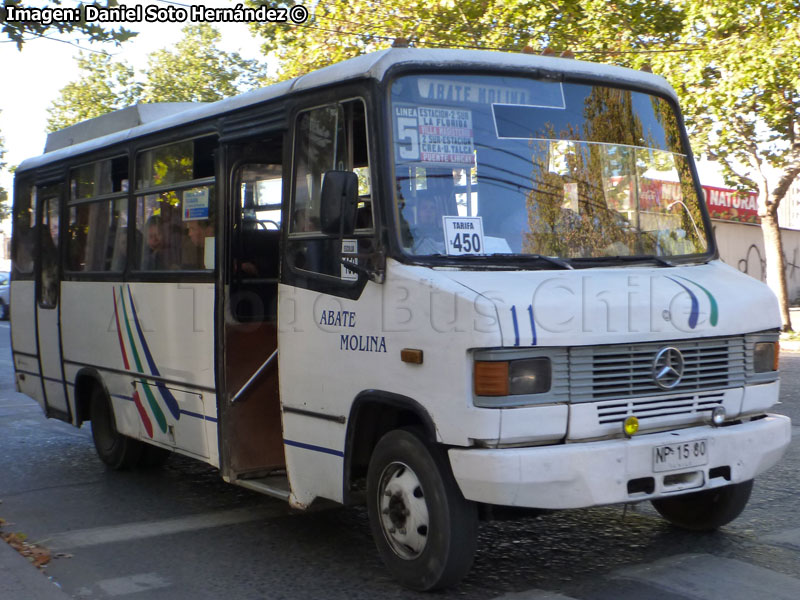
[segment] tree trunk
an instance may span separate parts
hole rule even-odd
[[[766,273],[767,283],[772,290],[777,295],[780,307],[782,322],[782,331],[792,331],[789,309],[789,303],[785,272],[785,260],[778,220],[776,204],[768,204],[765,213],[761,217],[762,232],[765,244]]]

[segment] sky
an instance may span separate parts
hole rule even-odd
[[[0,35],[0,136],[4,137],[6,153],[4,160],[9,165],[17,165],[25,159],[41,154],[44,148],[46,133],[47,109],[59,95],[62,88],[79,77],[75,59],[82,49],[104,51],[125,60],[136,68],[145,67],[147,55],[155,50],[172,47],[181,37],[180,29],[191,22],[177,23],[124,23],[125,28],[140,32],[138,36],[120,46],[79,41],[77,46],[65,42],[77,40],[77,36],[55,36],[59,41],[41,38],[29,40],[19,52],[15,44],[6,42],[6,37]],[[212,23],[222,34],[221,50],[238,52],[245,58],[260,58],[266,60],[259,50],[260,41],[252,36],[246,24]],[[165,0],[121,0],[120,4],[130,7],[138,5],[167,7],[174,5],[202,4],[207,7],[234,7],[243,1],[214,0],[169,2]],[[4,170],[0,175],[0,186],[11,192],[13,178]],[[33,7],[50,6],[48,2],[35,0],[24,4]],[[78,2],[73,0],[63,0],[62,7],[77,6]],[[116,28],[120,24],[107,24]]]

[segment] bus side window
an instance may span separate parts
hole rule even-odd
[[[354,281],[354,272],[344,269],[341,262],[343,242],[339,237],[322,231],[321,222],[322,185],[326,173],[330,171],[353,171],[358,177],[358,199],[354,236],[359,254],[371,251],[373,223],[372,199],[369,169],[366,112],[363,100],[352,100],[343,103],[311,109],[300,114],[296,122],[295,143],[296,148],[293,189],[294,195],[290,213],[288,259],[295,268],[350,281]]]
[[[217,146],[216,136],[209,136],[157,147],[141,152],[136,156],[136,203],[135,224],[142,241],[136,267],[140,271],[210,271],[214,269],[216,257],[216,200],[213,157]]]
[[[35,187],[28,181],[16,182],[15,189],[15,198],[13,214],[12,263],[15,279],[29,279],[33,277],[34,263],[35,231],[34,227],[36,210],[36,200]]]
[[[39,188],[38,195],[42,204],[41,220],[39,233],[40,238],[41,277],[38,295],[38,301],[41,308],[55,308],[58,302],[59,282],[58,278],[59,260],[58,250],[59,236],[59,216],[61,189],[61,184],[54,184]]]
[[[67,249],[65,270],[75,272],[122,272],[125,268],[127,256],[128,193],[128,155],[91,162],[71,169],[69,181],[69,220],[64,230]]]

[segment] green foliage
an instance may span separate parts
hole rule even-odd
[[[637,64],[646,59],[628,52],[672,41],[681,21],[681,12],[668,2],[648,0],[611,4],[604,0],[568,0],[558,3],[524,0],[331,0],[311,7],[308,22],[301,24],[252,23],[250,29],[264,40],[264,53],[274,52],[280,61],[278,79],[286,79],[367,52],[391,47],[394,38],[403,38],[413,47],[475,48],[520,51],[525,48],[582,51],[582,58],[613,57],[616,63]],[[245,3],[253,7],[263,4],[263,0],[249,0]],[[287,5],[273,1],[270,6]]]
[[[216,49],[221,37],[218,31],[207,23],[186,26],[183,30],[184,36],[175,46],[174,50],[159,50],[149,55],[140,102],[213,102],[259,86],[266,77],[265,65],[255,60],[244,59],[237,53],[224,52]]]
[[[48,24],[44,22],[30,21],[7,21],[7,12],[6,7],[28,8],[39,8],[43,6],[55,7],[64,5],[65,7],[74,8],[75,4],[71,3],[65,4],[60,0],[50,0],[46,5],[41,3],[33,6],[23,3],[19,0],[4,0],[0,12],[0,31],[21,50],[25,42],[36,37],[47,37],[54,33],[63,34],[76,34],[79,39],[85,39],[91,42],[113,42],[118,45],[138,34],[122,27],[118,29],[110,29],[102,27],[94,23],[88,23],[82,19],[78,21],[58,21]],[[102,6],[117,6],[118,2],[114,0],[108,0],[104,2],[94,2],[90,3]],[[79,2],[78,7],[88,3]]]
[[[685,16],[679,32],[681,42],[687,48],[687,52],[658,55],[653,62],[679,91],[695,148],[720,160],[725,169],[729,183],[748,189],[759,189],[767,207],[777,205],[800,170],[800,72],[797,67],[800,56],[800,4],[794,0],[778,0],[768,3],[755,0],[680,0]],[[780,171],[778,184],[769,189],[764,180],[767,165]]]
[[[262,84],[266,76],[266,67],[256,61],[243,59],[238,53],[223,52],[217,48],[221,35],[209,23],[183,27],[183,37],[172,50],[162,49],[149,54],[147,68],[138,73],[124,61],[97,54],[79,56],[78,63],[81,73],[78,80],[70,83],[61,90],[61,95],[49,109],[48,130],[53,131],[108,112],[141,102],[211,102],[237,94]]]
[[[568,0],[558,3],[521,0],[332,0],[312,6],[306,24],[251,24],[252,31],[263,39],[263,52],[274,52],[280,61],[278,79],[289,78],[370,51],[388,48],[395,38],[403,38],[411,47],[477,48],[519,51],[528,46],[534,50],[573,51],[578,58],[635,67],[650,63],[679,91],[695,149],[721,159],[732,182],[754,190],[767,164],[784,171],[785,177],[775,191],[783,193],[800,170],[800,45],[800,3],[794,0],[670,0],[635,0],[625,3],[603,0]],[[247,5],[258,6],[263,0],[248,0]],[[287,5],[273,0],[271,6]]]
[[[54,131],[84,120],[137,103],[142,93],[142,85],[136,81],[134,69],[123,61],[118,61],[109,55],[93,53],[88,55],[83,53],[77,59],[81,75],[80,79],[66,85],[61,91],[61,95],[48,109],[49,116],[47,124],[48,131]]]

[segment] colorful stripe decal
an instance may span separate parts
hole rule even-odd
[[[186,416],[203,420],[213,423],[217,423],[218,419],[214,417],[209,416],[194,412],[186,410],[181,410],[181,414]],[[112,397],[127,401],[133,402],[134,398],[133,397],[116,394],[112,394]]]
[[[128,285],[128,293],[135,326],[142,346],[143,351],[152,375],[161,376],[160,372],[156,366],[142,330],[134,304],[130,287]],[[163,382],[156,381],[156,385],[160,392],[168,408],[175,419],[180,419],[180,409],[177,401],[172,394],[166,387]]]
[[[695,294],[685,285],[671,277],[666,277],[677,284],[685,290],[689,294],[691,301],[691,305],[690,314],[688,322],[689,327],[693,329],[697,326],[699,315],[699,303]]]
[[[158,404],[150,388],[144,380],[139,379],[151,410],[158,424],[160,429],[163,433],[167,433],[167,424],[165,415]],[[128,318],[126,306],[123,297],[122,305],[124,318],[129,340],[132,350],[133,357],[138,371],[143,372],[142,365],[130,326]],[[121,288],[121,296],[123,292]]]
[[[709,300],[710,304],[710,323],[712,326],[716,326],[718,322],[718,306],[714,296],[706,288],[694,281],[688,279],[684,277],[679,276],[680,278],[685,280],[701,289],[705,293]]]
[[[309,444],[284,439],[284,444],[286,445],[332,455],[344,458],[344,453],[340,451],[326,448]]]
[[[149,437],[153,438],[153,428],[152,423],[144,407],[138,394],[138,391],[134,390],[133,400],[147,433]],[[117,306],[117,299],[115,289],[112,289],[114,300],[114,310],[118,335],[124,365],[126,370],[130,370],[130,366],[125,348],[120,325]]]

